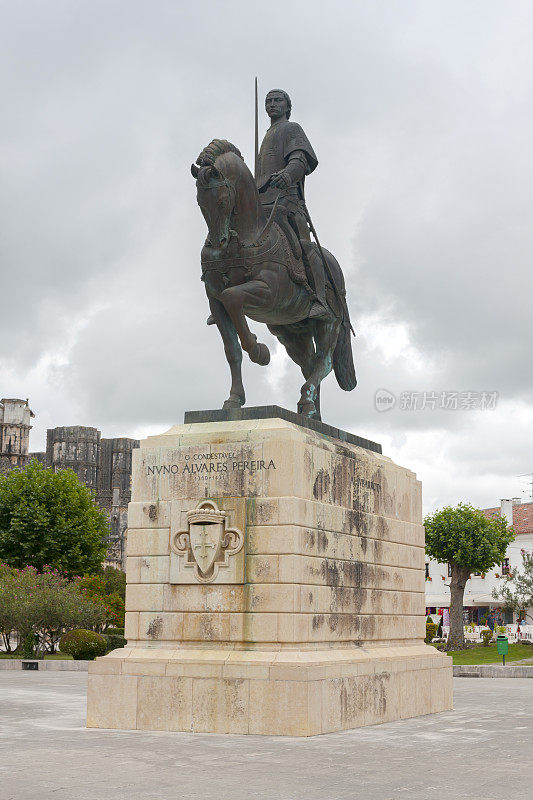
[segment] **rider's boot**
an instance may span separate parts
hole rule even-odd
[[[320,255],[315,245],[311,242],[306,242],[301,242],[305,259],[312,275],[316,297],[312,305],[308,315],[310,319],[329,320],[333,320],[334,316],[328,306],[325,295],[325,283],[324,266]]]
[[[207,319],[206,323],[208,326],[211,325],[215,325],[216,323],[213,315],[211,313]]]

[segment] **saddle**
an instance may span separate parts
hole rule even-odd
[[[314,297],[314,293],[308,281],[303,258],[302,248],[294,232],[290,233],[287,229],[289,225],[281,227],[280,220],[275,218],[259,240],[252,245],[242,245],[237,241],[234,246],[230,246],[231,254],[222,259],[209,259],[202,256],[201,260],[203,281],[207,272],[214,271],[221,273],[225,278],[230,279],[228,273],[235,269],[244,269],[246,274],[246,280],[251,280],[253,268],[263,263],[270,262],[279,263],[286,268],[290,278],[296,283],[304,287]]]

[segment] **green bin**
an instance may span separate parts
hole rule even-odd
[[[498,654],[504,656],[508,654],[508,637],[503,634],[498,634],[496,641]]]

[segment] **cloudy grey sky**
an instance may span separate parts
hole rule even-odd
[[[189,168],[198,153],[214,136],[234,141],[251,165],[253,144],[253,75],[258,74],[261,94],[276,86],[290,91],[294,119],[302,124],[317,151],[319,166],[308,182],[308,203],[323,242],[336,254],[345,272],[356,337],[354,349],[360,387],[343,394],[332,375],[323,386],[323,419],[383,443],[385,453],[416,471],[423,482],[426,510],[465,499],[485,507],[528,490],[527,479],[516,477],[533,469],[532,269],[533,7],[530,2],[406,0],[254,1],[23,0],[0,3],[0,170],[1,237],[0,395],[28,397],[36,414],[31,449],[43,449],[46,427],[68,424],[95,425],[106,435],[146,435],[182,421],[184,410],[219,407],[228,392],[227,368],[217,330],[204,326],[208,310],[200,275],[199,252],[206,233]],[[268,369],[244,362],[248,405],[274,403],[294,409],[302,379],[266,332],[274,357]],[[401,409],[401,394],[430,392],[499,392],[495,410],[431,409]],[[396,395],[396,408],[378,413],[374,393],[381,389]]]

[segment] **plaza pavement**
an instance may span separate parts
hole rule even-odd
[[[266,800],[339,800],[343,798],[370,800],[520,800],[530,795],[533,778],[533,679],[454,679],[455,711],[310,739],[90,730],[84,728],[87,673],[68,672],[22,672],[0,671],[0,795],[3,800],[142,800],[205,798],[216,800],[240,800],[248,797]]]

